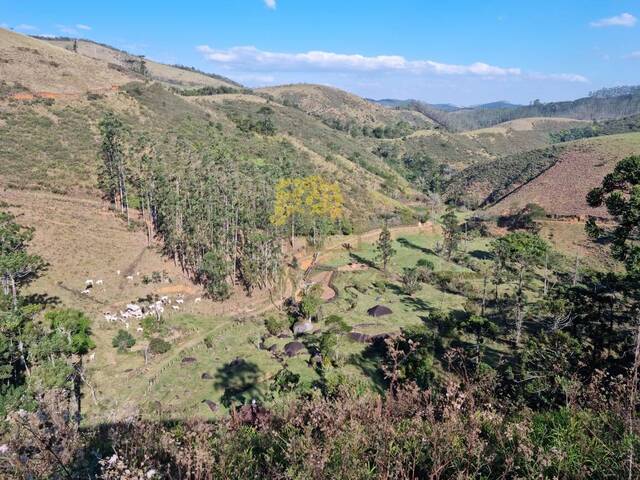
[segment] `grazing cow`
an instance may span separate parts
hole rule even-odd
[[[125,327],[127,330],[131,327],[130,326],[129,322],[125,322]]]
[[[200,303],[201,301],[201,297],[197,297],[196,299],[195,297],[194,303]]]
[[[136,331],[138,332],[142,332],[145,330],[141,327],[137,327]]]
[[[178,305],[174,305],[173,304],[172,309],[177,311],[177,309],[178,311],[180,307]]]
[[[162,296],[161,298],[160,296],[160,301],[163,303],[171,303],[170,298],[167,296]]]
[[[127,277],[126,275],[126,279],[129,281],[133,281],[133,279],[134,279],[132,275],[128,275]]]
[[[140,276],[140,272],[138,270],[136,273],[136,276]]]
[[[176,303],[178,304],[182,304],[184,303],[184,299],[182,298],[178,298],[177,300],[176,298]]]
[[[95,353],[92,353],[89,357],[89,361],[91,361],[95,360]]]
[[[121,272],[120,270],[117,270],[116,273],[118,276],[122,273]]]
[[[97,280],[96,280],[95,284],[98,285],[103,285],[103,280],[101,279]]]
[[[85,281],[85,287],[88,288],[92,288],[94,283],[93,280],[89,279]]]
[[[82,290],[81,293],[85,295],[89,295],[90,291],[89,289],[84,289],[86,290]]]

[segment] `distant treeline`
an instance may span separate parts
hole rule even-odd
[[[521,118],[534,117],[565,117],[583,120],[599,121],[631,116],[640,114],[640,90],[632,93],[616,96],[603,96],[599,95],[582,98],[572,101],[543,103],[537,100],[530,105],[513,108],[485,109],[465,109],[449,112],[442,111],[422,102],[410,102],[409,107],[421,113],[453,131],[465,131],[489,127],[501,123]]]
[[[378,125],[374,126],[368,125],[358,125],[354,120],[344,121],[335,118],[331,119],[322,119],[323,123],[334,129],[350,133],[353,137],[362,136],[376,138],[380,139],[385,138],[399,138],[411,134],[415,129],[410,123],[402,120],[390,125]]]
[[[191,89],[182,89],[176,88],[172,90],[180,95],[185,96],[209,96],[221,94],[242,93],[250,93],[251,91],[247,89],[240,89],[226,86],[222,85],[223,86],[207,86],[199,88]]]
[[[640,131],[640,114],[634,116],[600,122],[594,122],[593,124],[583,127],[578,127],[557,132],[551,133],[550,136],[552,142],[557,143],[599,136],[619,134]]]
[[[631,95],[635,94],[640,93],[640,86],[636,85],[637,86],[620,86],[608,88],[604,88],[594,91],[589,92],[589,97],[602,98],[608,98],[625,95]]]

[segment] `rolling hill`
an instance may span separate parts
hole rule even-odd
[[[63,48],[4,29],[0,29],[0,96],[4,99],[12,98],[22,101],[40,97],[59,99],[78,97],[90,92],[111,93],[123,85],[139,78],[135,73],[120,69],[110,68],[108,64],[85,56],[77,55]]]
[[[415,111],[390,109],[370,102],[353,94],[331,87],[308,84],[298,84],[256,89],[258,93],[264,94],[283,104],[295,107],[326,122],[343,126],[348,130],[351,125],[373,127],[383,125],[391,125],[403,121],[408,123],[413,127],[428,127],[432,126],[432,121]]]
[[[12,187],[41,189],[72,194],[76,192],[96,194],[98,122],[108,112],[116,112],[132,132],[146,134],[159,139],[179,138],[195,146],[213,142],[223,143],[242,161],[266,163],[286,161],[296,163],[299,171],[315,171],[339,177],[347,194],[347,203],[365,225],[376,216],[371,207],[370,194],[383,201],[383,208],[394,210],[402,207],[397,199],[412,194],[407,182],[375,155],[367,138],[356,139],[347,133],[334,130],[313,115],[307,115],[299,109],[266,100],[263,95],[239,94],[196,96],[180,96],[168,88],[178,84],[187,87],[228,85],[235,88],[237,84],[187,69],[146,62],[148,73],[143,75],[126,66],[131,56],[115,49],[88,41],[78,41],[77,53],[70,50],[70,40],[42,40],[2,30],[0,44],[4,99],[0,105],[0,129],[3,139],[0,149],[1,182]],[[237,125],[242,118],[262,118],[258,111],[265,103],[270,103],[271,115],[277,130],[274,136],[244,133]],[[168,162],[181,162],[169,146],[159,145]],[[391,121],[399,117],[378,106],[379,119]],[[354,106],[370,105],[365,101],[344,92],[341,98],[350,98]],[[408,112],[408,118],[422,119],[418,113]],[[39,92],[47,92],[47,98],[38,98]],[[29,80],[23,87],[16,87],[24,79]],[[21,96],[12,92],[22,88]]]
[[[115,68],[119,68],[138,73],[144,68],[146,75],[150,78],[173,86],[189,88],[206,87],[217,87],[224,86],[234,88],[241,88],[241,85],[223,76],[203,72],[192,68],[175,65],[167,65],[102,44],[89,40],[62,37],[58,38],[47,38],[43,37],[39,39],[63,48],[69,51],[73,51],[74,45],[78,54],[104,62]]]

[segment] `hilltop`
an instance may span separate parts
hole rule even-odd
[[[355,127],[393,126],[401,122],[407,122],[411,128],[426,127],[431,126],[433,122],[419,113],[409,110],[399,110],[389,109],[370,102],[353,94],[331,87],[308,84],[296,84],[256,89],[258,93],[264,94],[283,104],[296,107],[311,115],[315,116],[332,125],[347,131]]]
[[[74,39],[66,37],[34,37],[72,52],[76,52],[84,56],[105,62],[112,68],[121,69],[138,73],[144,73],[150,78],[174,86],[186,88],[209,87],[216,87],[243,88],[240,84],[220,75],[202,72],[196,69],[178,65],[169,65],[157,62],[138,55],[134,55],[122,50],[100,43],[84,39]]]

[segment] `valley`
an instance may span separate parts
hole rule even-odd
[[[228,67],[215,74],[177,63],[161,62],[96,41],[69,36],[27,35],[0,27],[0,453],[0,477],[7,478],[616,478],[640,476],[633,454],[640,451],[640,422],[636,419],[640,332],[636,326],[640,172],[640,95],[636,87],[605,88],[573,100],[524,104],[496,101],[466,107],[415,100],[373,100],[321,83],[244,86]],[[220,63],[254,54],[258,66],[283,55],[241,46],[225,51],[199,46]],[[409,68],[399,58],[380,56],[354,71],[377,74],[377,62],[391,62],[393,73]],[[481,62],[467,68],[530,81],[536,72],[497,70]],[[336,59],[320,51],[286,61],[311,63],[318,54],[330,72]],[[428,68],[440,74],[445,65],[410,63],[412,76]],[[454,75],[469,75],[465,66],[452,65]]]

